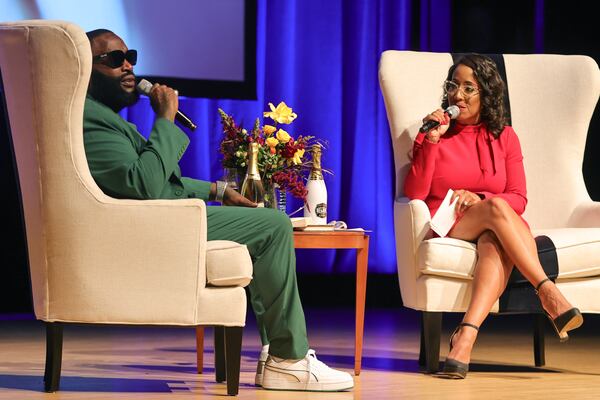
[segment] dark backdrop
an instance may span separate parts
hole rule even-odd
[[[492,53],[536,53],[583,54],[589,55],[599,62],[600,58],[599,46],[594,42],[596,21],[592,12],[580,12],[588,6],[582,1],[571,1],[567,7],[564,2],[553,2],[540,0],[492,2],[472,1],[452,2],[448,0],[401,1],[402,7],[389,6],[397,3],[380,0],[372,3],[391,11],[408,14],[396,19],[406,23],[402,34],[407,36],[399,49]],[[26,248],[22,229],[17,185],[15,179],[9,140],[4,129],[0,129],[0,185],[2,189],[0,213],[0,312],[29,312],[31,308],[30,293],[26,260]],[[320,275],[299,273],[299,283],[303,300],[306,305],[353,305],[353,274],[326,274]],[[594,157],[600,148],[598,113],[597,107],[588,138],[583,168],[586,185],[593,200],[600,200],[600,159]],[[374,274],[369,275],[367,298],[369,306],[399,306],[400,300],[396,274]],[[344,20],[360,22],[360,0],[346,2],[352,4],[345,9]],[[311,251],[306,251],[306,255],[300,258],[302,263],[311,262]],[[360,46],[361,37],[356,37],[356,47]],[[0,127],[5,123],[0,111]],[[397,31],[391,30],[388,35],[397,35]],[[341,259],[347,263],[352,256]],[[317,58],[305,62],[319,62]],[[321,49],[314,49],[316,55]],[[350,32],[346,26],[344,32]],[[339,290],[332,291],[332,286]]]

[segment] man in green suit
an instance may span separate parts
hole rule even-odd
[[[353,379],[348,373],[332,369],[317,359],[313,350],[309,350],[304,315],[297,289],[292,227],[289,218],[276,210],[260,208],[233,190],[220,184],[182,177],[178,163],[189,144],[189,137],[173,123],[179,104],[176,91],[166,86],[154,84],[149,95],[156,119],[147,141],[134,126],[116,114],[124,107],[134,104],[138,99],[133,68],[137,60],[137,52],[128,49],[122,39],[109,30],[100,29],[88,32],[93,56],[92,73],[84,110],[84,145],[91,173],[99,187],[108,195],[117,198],[150,199],[170,199],[193,198],[221,201],[230,207],[207,207],[208,240],[228,240],[246,244],[253,260],[254,278],[249,286],[251,300],[261,335],[263,346],[257,370],[256,383],[268,389],[333,391],[353,388]]]

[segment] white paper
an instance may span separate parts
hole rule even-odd
[[[456,215],[455,208],[458,198],[457,196],[451,204],[450,199],[453,193],[453,190],[449,189],[443,201],[438,209],[436,213],[433,217],[430,224],[432,230],[437,233],[441,237],[445,237],[454,224],[456,220]]]

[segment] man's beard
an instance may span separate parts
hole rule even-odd
[[[128,92],[123,89],[121,85],[121,81],[124,77],[134,75],[131,73],[126,73],[117,78],[113,78],[105,75],[98,71],[92,70],[90,81],[89,89],[88,91],[93,98],[111,108],[113,111],[118,112],[122,109],[136,103],[139,99],[139,93],[135,90],[132,92]]]

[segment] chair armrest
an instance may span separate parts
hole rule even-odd
[[[415,254],[420,244],[430,233],[431,214],[425,202],[421,200],[411,200],[406,197],[400,197],[395,200],[395,225],[404,238],[411,242],[411,251]]]
[[[593,201],[589,200],[582,203],[576,207],[568,222],[568,227],[578,228],[591,227],[600,227],[600,202]]]
[[[398,273],[399,280],[402,298],[405,306],[415,308],[417,303],[416,285],[416,281],[419,276],[416,257],[417,251],[422,241],[429,237],[430,231],[430,212],[426,204],[421,200],[410,200],[406,197],[396,199],[394,206],[394,222],[396,242],[396,250]]]
[[[66,320],[123,323],[154,323],[193,324],[200,295],[206,284],[206,258],[207,236],[206,207],[203,201],[196,199],[174,200],[118,200],[103,196],[92,202],[85,201],[78,205],[69,216],[62,215],[50,216],[54,221],[49,224],[48,253],[54,256],[48,260],[48,273],[49,319],[54,317]],[[65,243],[73,244],[67,250]]]

